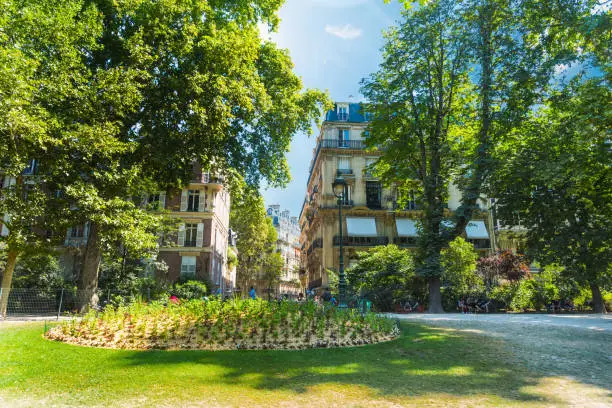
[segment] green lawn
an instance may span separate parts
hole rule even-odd
[[[318,349],[302,351],[236,351],[214,352],[182,351],[124,351],[87,348],[48,341],[42,338],[43,326],[37,323],[24,325],[0,325],[0,406],[82,405],[117,406],[333,406],[337,405],[360,406],[426,405],[437,406],[559,406],[568,402],[562,392],[556,392],[555,387],[567,393],[568,381],[544,377],[526,371],[507,350],[503,343],[474,334],[405,323],[402,338],[388,343],[345,349]]]

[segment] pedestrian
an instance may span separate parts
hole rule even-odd
[[[250,295],[251,299],[255,300],[256,298],[256,292],[253,286],[251,286],[249,293],[249,297]]]

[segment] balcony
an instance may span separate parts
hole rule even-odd
[[[198,184],[207,184],[212,186],[214,190],[218,191],[221,190],[225,181],[224,177],[220,176],[216,176],[209,173],[194,173],[192,177],[191,183]]]
[[[361,140],[351,140],[329,139],[322,139],[320,143],[321,148],[336,148],[359,149],[364,149],[366,144]]]
[[[196,247],[196,241],[195,239],[191,240],[187,240],[187,238],[184,242],[184,247]]]
[[[395,237],[394,240],[394,244],[400,247],[416,247],[417,245],[417,238],[415,237]]]
[[[399,205],[400,204],[395,201],[393,203],[393,210],[408,211],[421,210],[423,209],[422,205],[418,202],[414,201],[410,201],[406,203],[403,207]]]
[[[343,236],[342,241],[343,246],[371,246],[388,245],[389,241],[388,237],[384,236]],[[340,242],[340,238],[337,234],[333,239],[333,246],[339,246]]]
[[[349,177],[354,175],[352,169],[337,169],[336,174],[337,178],[339,176],[349,176]]]
[[[322,238],[318,238],[314,240],[310,246],[307,251],[307,252],[308,257],[316,248],[322,248],[323,246]]]

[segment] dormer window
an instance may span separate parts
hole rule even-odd
[[[348,119],[349,113],[349,109],[348,104],[338,104],[337,106],[337,110],[338,120],[343,121],[347,121]]]

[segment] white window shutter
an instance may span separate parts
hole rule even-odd
[[[188,201],[188,190],[184,189],[185,190],[182,190],[181,196],[180,211],[187,211]]]
[[[185,225],[186,224],[183,223],[179,224],[178,236],[178,240],[177,243],[179,247],[183,247],[185,242]]]
[[[199,193],[199,199],[198,210],[199,212],[203,212],[206,211],[206,201],[205,190],[200,190]]]
[[[71,235],[72,229],[73,228],[69,227],[66,232],[65,245],[67,245],[69,244]]]
[[[147,206],[148,202],[148,196],[147,194],[143,194],[141,197],[141,201],[140,206],[141,208],[145,208]]]
[[[198,247],[203,247],[204,223],[198,223],[197,226],[196,245]]]
[[[161,191],[159,194],[159,209],[164,209],[165,207],[166,193],[165,191]]]

